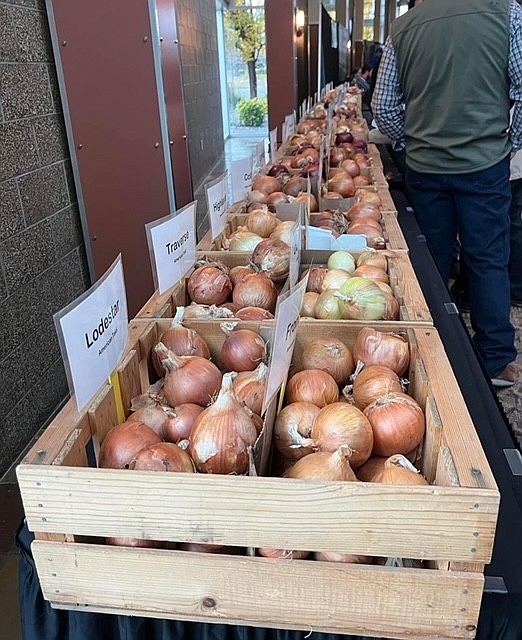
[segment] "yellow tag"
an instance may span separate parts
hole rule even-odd
[[[121,389],[120,384],[118,373],[114,372],[109,378],[109,382],[113,387],[116,405],[118,419],[120,423],[125,421],[125,415],[121,393]]]

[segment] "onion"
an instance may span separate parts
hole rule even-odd
[[[383,471],[375,478],[374,482],[389,484],[406,485],[429,485],[427,481],[404,455],[397,454],[391,456],[385,461]]]
[[[163,394],[169,405],[173,407],[185,403],[191,403],[206,406],[219,390],[222,376],[216,365],[204,358],[197,356],[177,356],[171,352],[160,342],[155,347],[167,371],[164,379]]]
[[[328,270],[323,279],[322,286],[322,292],[330,289],[339,290],[351,277],[350,273],[343,269],[332,268]]]
[[[313,267],[309,269],[308,276],[307,286],[306,291],[311,292],[321,293],[322,289],[322,284],[324,277],[328,270],[326,267]]]
[[[353,272],[353,276],[366,278],[375,281],[379,281],[384,283],[388,285],[390,281],[388,275],[384,270],[379,267],[374,266],[367,264],[362,264]]]
[[[221,347],[220,355],[223,366],[228,371],[240,372],[247,371],[254,371],[266,356],[266,343],[262,336],[256,331],[249,329],[234,329],[232,325],[222,324],[221,327],[226,332],[226,337]]]
[[[162,442],[150,445],[140,450],[133,459],[129,465],[129,469],[135,470],[179,472],[193,473],[195,470],[193,462],[188,453],[176,444],[168,442]]]
[[[393,370],[386,366],[374,364],[370,364],[364,366],[355,376],[352,389],[353,399],[355,406],[362,410],[380,397],[384,396],[391,392],[402,392],[402,388],[399,377]]]
[[[317,369],[309,369],[295,373],[289,380],[286,387],[286,399],[287,403],[302,401],[311,402],[319,407],[323,407],[337,400],[339,395],[339,390],[334,378],[327,372]]]
[[[423,410],[413,398],[401,392],[391,392],[376,400],[364,409],[364,413],[372,425],[374,436],[374,455],[389,456],[397,453],[406,454],[418,446],[422,440],[425,430],[425,419]]]
[[[358,320],[379,320],[384,318],[386,314],[387,306],[386,294],[373,282],[365,278],[355,277],[351,277],[340,287],[336,294],[339,300],[339,305],[343,319]]]
[[[345,198],[354,197],[356,187],[355,187],[353,178],[347,174],[344,177],[342,174],[338,174],[328,180],[327,185],[329,191],[334,191],[339,193]]]
[[[233,287],[235,287],[239,281],[248,275],[252,275],[252,274],[256,273],[252,267],[247,265],[236,265],[230,269],[229,277],[232,283]]]
[[[353,233],[360,233],[364,235],[365,231],[356,231],[356,229],[367,229],[365,228],[373,229],[374,233],[383,234],[383,229],[379,221],[372,217],[359,217],[349,224],[349,230]]]
[[[289,175],[290,172],[287,166],[281,163],[276,163],[269,168],[267,175],[278,178],[283,175]]]
[[[258,321],[270,319],[274,319],[274,315],[268,310],[260,307],[254,306],[248,306],[240,309],[235,313],[235,317],[241,320],[248,321]]]
[[[275,214],[277,204],[288,203],[288,197],[285,193],[280,191],[276,191],[267,196],[266,203],[269,207],[269,211]],[[267,237],[266,235],[262,237]]]
[[[360,481],[367,482],[371,482],[375,481],[376,477],[381,473],[384,468],[384,464],[387,459],[386,457],[372,455],[366,462],[357,469],[357,477]]]
[[[107,468],[122,469],[127,467],[138,452],[145,447],[162,441],[155,431],[141,422],[124,422],[114,427],[108,432],[103,441],[100,448],[99,465],[100,468]]]
[[[270,238],[274,238],[284,242],[290,247],[292,239],[292,234],[296,223],[293,221],[285,221],[279,223],[275,228],[270,235]]]
[[[348,223],[343,213],[339,211],[325,210],[314,217],[311,222],[312,226],[329,229],[336,234],[341,235],[347,232],[348,228]]]
[[[273,238],[269,238],[262,241],[253,251],[251,261],[258,269],[266,274],[275,282],[285,281],[288,276],[290,261],[290,247],[285,242]]]
[[[377,192],[370,190],[360,188],[356,190],[355,196],[358,202],[359,201],[373,204],[380,207],[383,203],[381,198]]]
[[[359,255],[357,259],[357,267],[364,265],[369,265],[381,268],[382,269],[387,272],[388,270],[388,263],[387,258],[384,254],[373,249],[368,249]]]
[[[311,439],[314,445],[322,451],[328,451],[332,452],[338,450],[340,446],[347,445],[352,451],[350,462],[351,466],[355,469],[362,465],[371,456],[374,438],[371,424],[364,414],[356,407],[346,402],[335,402],[322,408],[315,420],[312,428]]]
[[[367,202],[356,202],[352,207],[345,212],[345,215],[348,220],[351,221],[362,218],[372,218],[377,221],[380,221],[382,218],[382,214],[379,207],[371,203]]]
[[[255,273],[242,278],[235,286],[232,295],[232,299],[235,305],[240,309],[247,307],[258,307],[274,313],[277,301],[278,294],[277,289],[273,281],[264,273]]]
[[[224,246],[227,250],[232,251],[248,252],[253,251],[258,244],[262,241],[262,237],[243,227],[240,227],[230,235],[226,242],[226,246]]]
[[[172,408],[167,405],[163,404],[159,398],[152,394],[146,393],[132,399],[131,404],[131,412],[127,418],[126,422],[141,422],[155,431],[161,439],[165,439],[165,433],[169,422],[174,414]]]
[[[357,162],[352,159],[348,158],[343,160],[340,166],[353,178],[360,175],[360,168]]]
[[[209,544],[187,543],[180,543],[178,548],[182,551],[202,553],[220,553],[225,551],[225,545],[219,544]]]
[[[327,191],[322,195],[322,199],[325,200],[336,200],[343,199],[343,197],[340,193],[332,191]]]
[[[337,290],[333,289],[329,289],[322,292],[317,299],[314,309],[314,314],[316,319],[337,320],[342,318],[341,308],[337,296]]]
[[[108,545],[115,546],[121,546],[137,548],[165,548],[165,543],[161,541],[124,537],[107,537],[105,540]]]
[[[268,238],[279,222],[278,218],[274,214],[267,210],[255,210],[249,213],[245,221],[245,225],[249,231],[262,238]]]
[[[355,260],[352,254],[347,251],[334,251],[329,257],[327,264],[328,269],[340,269],[346,271],[351,274],[355,271]]]
[[[302,203],[306,205],[309,213],[318,212],[318,203],[316,198],[314,194],[302,193],[296,197],[293,201],[294,204]]]
[[[184,308],[184,320],[205,320],[229,318],[233,317],[233,313],[228,309],[224,307],[219,307],[215,305],[204,305],[195,303],[191,303],[190,305]]]
[[[310,402],[304,401],[298,401],[287,405],[280,411],[276,418],[273,431],[274,443],[279,452],[288,460],[297,460],[313,452],[314,450],[307,441],[310,436],[313,423],[320,410],[318,406]]]
[[[310,551],[292,550],[278,549],[262,548],[258,548],[257,550],[260,556],[270,558],[291,560],[296,559],[305,559],[310,555]]]
[[[232,389],[234,374],[226,373],[223,377],[223,383],[217,399],[214,403],[203,411],[196,420],[190,437],[189,452],[199,472],[223,474],[246,474],[249,468],[249,456],[248,451],[257,438],[257,430],[247,412],[237,400]]]
[[[243,405],[248,407],[255,414],[261,415],[263,402],[265,391],[268,372],[268,368],[266,364],[262,362],[252,371],[245,371],[237,374],[233,382],[233,389],[237,400]]]
[[[252,191],[259,191],[266,196],[276,191],[279,191],[281,187],[280,181],[276,178],[271,176],[266,175],[262,175],[253,180],[251,187]]]
[[[340,132],[336,133],[335,140],[335,144],[336,146],[340,145],[344,143],[351,143],[353,142],[353,138],[352,134],[348,131],[338,131]]]
[[[300,313],[300,317],[308,317],[315,318],[315,306],[319,297],[319,294],[315,292],[306,292],[303,297],[303,301]]]
[[[332,147],[329,156],[330,166],[335,167],[339,166],[346,158],[345,152],[342,147]]]
[[[178,307],[169,329],[168,329],[161,334],[160,341],[171,351],[179,356],[199,356],[210,359],[210,352],[207,343],[195,330],[183,327],[182,321],[185,311],[185,307]],[[151,354],[153,366],[160,377],[165,376],[165,369],[158,357],[158,354],[153,350]]]
[[[354,176],[353,180],[354,188],[356,189],[364,186],[368,186],[372,184],[372,183],[371,179],[361,175],[356,175],[358,176]]]
[[[170,410],[172,414],[165,429],[165,440],[178,444],[182,440],[188,439],[194,423],[197,416],[203,411],[203,407],[197,404],[191,403],[183,403]]]
[[[383,287],[380,287],[385,294],[386,298],[386,309],[385,314],[383,319],[388,320],[398,320],[400,316],[400,307],[399,303],[392,293],[388,293],[384,291]],[[380,285],[384,283],[378,283]]]
[[[247,202],[251,204],[266,204],[266,195],[264,192],[257,190],[253,190],[247,193]]]
[[[371,564],[373,560],[371,556],[358,555],[341,553],[333,552],[314,552],[314,559],[319,561],[334,562],[357,564]]]
[[[220,269],[212,266],[203,266],[197,268],[190,276],[187,282],[187,291],[191,300],[199,304],[216,305],[224,303],[229,297],[232,291],[232,285],[229,276]]]
[[[393,333],[382,332],[369,327],[365,327],[359,331],[353,349],[355,359],[361,361],[366,365],[379,364],[390,368],[399,376],[404,375],[408,369],[410,361],[409,344],[407,339],[401,335]]]
[[[299,176],[292,176],[285,184],[283,188],[283,192],[289,196],[296,197],[302,193],[307,191],[308,183],[306,178]]]
[[[343,445],[333,452],[327,451],[322,451],[309,454],[296,461],[284,474],[285,478],[318,480],[327,481],[357,481],[357,479],[351,465],[352,456],[353,452],[349,446]]]
[[[346,383],[351,375],[354,371],[355,367],[354,359],[350,350],[343,342],[335,338],[316,338],[307,344],[303,351],[301,359],[302,365],[304,369],[320,369],[329,373],[334,379],[338,385]]]

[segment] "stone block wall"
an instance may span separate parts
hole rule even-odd
[[[86,289],[88,281],[83,243],[65,133],[44,0],[15,0],[0,3],[0,387],[0,478],[69,394],[52,316]]]

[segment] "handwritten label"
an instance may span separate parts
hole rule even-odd
[[[269,132],[270,150],[270,159],[272,163],[276,162],[277,158],[277,126]]]
[[[288,293],[280,296],[276,307],[274,336],[271,353],[267,383],[263,404],[263,413],[278,392],[287,377],[292,358],[301,309],[306,288],[308,276],[306,276],[297,286]]]
[[[195,201],[180,209],[174,216],[167,216],[157,221],[145,225],[146,230],[155,285],[160,295],[164,293],[182,279],[192,268],[196,259],[196,208],[197,204]]]
[[[231,162],[232,197],[234,202],[238,202],[246,198],[248,192],[250,191],[252,183],[253,165],[253,156]]]
[[[227,172],[225,174],[206,184],[205,187],[207,199],[207,204],[209,213],[212,238],[214,239],[222,233],[227,224],[227,218],[226,214],[227,208]]]
[[[78,410],[82,411],[107,381],[118,365],[123,355],[127,341],[128,314],[121,256],[119,256],[102,278],[86,292],[62,310],[53,316],[71,393],[75,398]]]

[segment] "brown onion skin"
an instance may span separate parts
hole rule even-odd
[[[315,318],[315,308],[318,298],[319,298],[319,294],[315,292],[306,292],[303,297],[303,302],[300,313],[300,316],[303,317]]]
[[[377,364],[389,367],[399,376],[403,375],[407,372],[410,361],[409,344],[406,338],[400,335],[389,332],[382,332],[369,327],[365,327],[358,332],[354,347],[354,357],[367,365]]]
[[[295,373],[289,380],[286,387],[286,400],[287,404],[294,402],[302,401],[311,402],[321,408],[337,400],[339,393],[339,388],[333,377],[327,372],[317,369],[310,369]]]
[[[293,434],[295,432],[307,440],[310,436],[313,423],[320,410],[318,406],[310,402],[303,401],[299,401],[287,405],[280,411],[275,420],[273,434],[274,443],[279,452],[287,459],[295,461],[315,451],[312,446],[291,447],[294,444],[298,444],[297,439]]]
[[[308,187],[307,179],[299,176],[294,176],[288,180],[283,188],[283,192],[287,195],[294,197],[296,197],[302,193],[307,191],[307,185]]]
[[[266,343],[260,334],[253,330],[249,329],[235,329],[228,333],[221,348],[221,358],[222,364],[225,370],[239,372],[252,371],[266,358]]]
[[[321,409],[313,424],[311,438],[320,450],[333,452],[338,450],[340,446],[347,445],[353,451],[350,460],[351,468],[356,469],[366,462],[372,453],[374,438],[372,427],[367,417],[358,409],[354,406],[343,402],[335,402]]]
[[[381,473],[384,468],[384,464],[387,458],[383,456],[372,455],[369,459],[358,468],[356,473],[358,480],[365,482],[372,482]]]
[[[288,276],[290,261],[290,247],[283,241],[273,238],[268,238],[259,243],[252,253],[251,261],[258,269],[266,274],[275,282],[285,281]]]
[[[240,309],[246,307],[259,307],[268,311],[273,314],[276,306],[278,294],[277,287],[267,274],[261,273],[253,273],[242,278],[235,286],[232,295],[233,303]]]
[[[305,456],[298,460],[289,468],[284,473],[284,478],[299,479],[304,479],[324,481],[344,481],[355,482],[357,479],[351,465],[351,452],[347,446],[346,451],[338,450],[333,452],[327,451],[318,451]]]
[[[178,443],[182,440],[188,439],[194,423],[198,415],[203,411],[203,407],[197,404],[191,403],[183,403],[173,408],[175,415],[169,419],[164,431],[164,438],[169,442]]]
[[[306,291],[309,292],[322,293],[322,283],[325,276],[328,270],[326,267],[312,267],[309,271]]]
[[[269,372],[265,365],[260,365],[264,367],[264,375],[260,375],[260,369],[238,373],[233,382],[233,389],[236,397],[239,402],[250,409],[254,414],[261,415],[265,389],[266,385],[266,374]]]
[[[209,359],[210,353],[208,346],[204,339],[194,330],[179,325],[171,328],[162,333],[160,340],[167,348],[177,355],[182,356],[198,356]],[[165,374],[165,369],[156,351],[152,350],[152,362],[157,374],[162,378]]]
[[[386,271],[378,267],[375,267],[371,265],[361,265],[356,268],[352,275],[356,277],[363,277],[372,280],[382,282],[388,285],[390,281]]]
[[[407,454],[417,447],[423,439],[425,430],[425,419],[423,410],[413,398],[403,393],[391,393],[378,399],[364,409],[364,414],[368,419],[373,429],[374,439],[373,453],[377,455],[389,457],[395,454]]]
[[[129,469],[134,470],[161,472],[176,472],[195,473],[195,468],[193,462],[188,453],[182,449],[176,444],[168,442],[161,442],[144,448],[139,451],[129,465]]]
[[[262,193],[266,196],[281,189],[281,185],[280,180],[276,178],[271,176],[263,175],[253,180],[251,187],[252,191],[258,191]]]
[[[209,266],[203,266],[196,269],[189,277],[187,283],[187,291],[191,301],[201,304],[216,305],[220,305],[228,300],[232,291],[232,284],[228,275],[218,268]]]
[[[402,388],[400,380],[395,372],[390,368],[383,365],[374,365],[368,364],[357,375],[353,383],[352,393],[355,406],[362,410],[381,396],[385,395],[390,392],[402,392]]]
[[[183,361],[178,368],[172,371],[168,371],[164,379],[163,393],[170,407],[186,403],[191,403],[206,407],[211,400],[219,391],[221,384],[222,374],[215,364],[204,358],[196,356],[180,357]]]
[[[238,265],[231,268],[230,271],[229,276],[234,288],[238,282],[242,280],[245,276],[256,274],[253,268],[249,266],[245,265]]]
[[[161,439],[164,439],[166,430],[170,417],[166,410],[158,403],[153,404],[155,405],[143,407],[132,412],[127,418],[126,422],[140,422],[154,430]]]
[[[162,441],[160,437],[153,429],[140,422],[124,422],[114,427],[108,432],[103,441],[100,448],[99,465],[100,468],[107,468],[122,469],[127,467],[139,451],[145,447]]]
[[[303,350],[301,358],[302,365],[304,369],[320,369],[329,373],[334,379],[338,385],[346,384],[355,369],[355,364],[354,359],[350,350],[342,341],[334,338],[316,338],[308,343]]]
[[[382,215],[379,207],[371,203],[367,202],[356,202],[345,214],[346,218],[351,221],[362,218],[372,218],[379,222],[382,218]]]
[[[384,468],[380,474],[375,478],[374,482],[388,484],[410,486],[416,485],[423,486],[429,484],[427,480],[418,472],[403,467],[401,461],[405,457],[400,454],[394,454],[385,461]]]
[[[248,306],[240,309],[235,313],[235,317],[245,321],[258,321],[263,320],[274,319],[274,315],[269,310],[259,307],[252,306]]]

